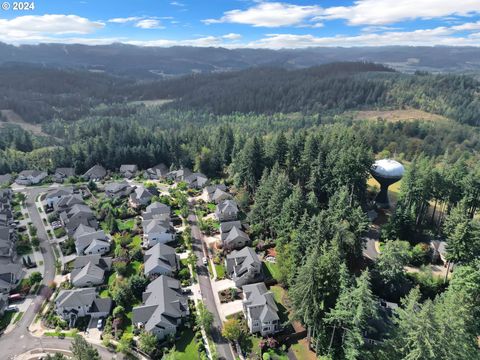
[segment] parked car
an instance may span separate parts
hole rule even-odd
[[[24,299],[25,297],[25,295],[18,293],[13,294],[8,296],[8,301],[11,302],[20,301]]]
[[[208,265],[208,261],[207,257],[203,257],[202,260],[203,263],[206,267]]]
[[[19,310],[18,306],[14,305],[10,305],[5,308],[5,312],[18,312]]]
[[[103,328],[103,318],[100,318],[97,322],[97,329],[100,330]]]

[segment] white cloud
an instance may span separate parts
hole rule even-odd
[[[174,6],[183,7],[186,5],[182,3],[177,1],[172,1],[171,3],[170,1],[170,5]]]
[[[322,9],[318,6],[305,6],[276,2],[261,2],[245,10],[233,10],[225,12],[223,16],[219,19],[210,19],[202,20],[205,24],[224,23],[236,23],[250,25],[257,27],[271,27],[292,26],[301,25],[305,22],[310,20],[314,17],[322,14]]]
[[[136,27],[144,29],[159,29],[164,28],[159,20],[155,19],[144,19],[139,21],[135,24],[135,28]]]
[[[324,46],[331,47],[379,46],[390,46],[394,45],[415,46],[431,46],[435,45],[456,46],[480,46],[480,39],[476,38],[474,34],[462,37],[456,36],[456,33],[461,32],[464,27],[474,27],[474,24],[480,29],[480,23],[469,23],[462,26],[446,27],[439,27],[431,29],[425,29],[410,31],[391,31],[380,33],[363,33],[351,36],[341,35],[326,37],[317,37],[310,34],[303,35],[289,34],[268,34],[262,39],[248,43],[245,47],[256,48],[269,48],[273,49],[288,48],[295,48],[318,47]]]
[[[338,19],[345,19],[351,25],[379,25],[396,23],[401,21],[419,19],[425,19],[438,18],[450,16],[467,16],[480,13],[480,0],[356,0],[352,6],[340,6],[327,8],[323,10],[322,14],[317,17],[319,21]]]
[[[107,20],[108,22],[113,23],[117,23],[122,24],[130,22],[138,21],[142,19],[142,17],[127,17],[125,18],[114,18]]]
[[[230,40],[237,40],[243,37],[242,36],[242,35],[234,33],[228,33],[230,34],[223,35],[222,38]]]
[[[91,21],[85,18],[74,15],[28,15],[26,16],[21,16],[11,19],[0,19],[0,36],[4,41],[11,42],[20,39],[27,40],[40,37],[48,35],[88,34],[104,27],[104,23],[95,21]]]

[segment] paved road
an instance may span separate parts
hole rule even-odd
[[[379,254],[376,249],[375,246],[375,242],[379,240],[380,235],[380,231],[378,227],[376,226],[371,225],[366,237],[366,242],[365,247],[363,253],[364,256],[367,257],[373,261],[375,261],[377,258]]]
[[[188,220],[191,227],[193,243],[193,249],[198,259],[196,268],[197,268],[198,279],[203,300],[209,311],[213,314],[214,318],[212,336],[217,348],[217,353],[220,359],[234,360],[231,348],[228,342],[221,335],[222,322],[215,302],[208,271],[208,268],[203,264],[202,259],[208,253],[204,243],[202,234],[197,224],[197,219],[195,215],[190,214]]]

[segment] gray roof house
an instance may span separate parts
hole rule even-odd
[[[205,187],[204,188],[202,194],[203,199],[207,202],[213,202],[213,195],[217,189],[223,191],[227,192],[227,188],[226,185],[222,184],[217,184],[215,185],[209,185]]]
[[[234,226],[227,234],[223,233],[221,235],[222,240],[222,244],[225,249],[240,249],[250,244],[251,241],[248,235],[239,228]]]
[[[0,257],[7,258],[13,258],[15,253],[16,234],[13,228],[9,226],[0,226]]]
[[[61,183],[62,183],[67,179],[70,177],[76,176],[75,175],[75,169],[73,168],[57,168],[53,176],[53,178],[54,182]]]
[[[132,323],[136,326],[154,334],[160,339],[162,339],[169,335],[175,335],[177,328],[181,323],[183,319],[188,316],[189,310],[186,296],[182,294],[180,283],[178,280],[162,275],[149,284],[142,297],[142,305],[133,308],[133,314]]]
[[[263,280],[262,263],[254,249],[249,247],[244,247],[243,249],[234,251],[227,255],[225,262],[227,274],[234,282],[237,287],[241,287],[247,284],[257,282]]]
[[[164,244],[173,241],[175,237],[175,233],[169,221],[154,218],[150,220],[143,220],[142,225],[144,234],[143,235],[143,247],[148,248],[160,243]]]
[[[135,177],[138,171],[138,166],[136,165],[130,165],[126,164],[128,165],[121,165],[120,167],[120,171],[121,175],[128,179]]]
[[[95,165],[89,169],[83,176],[84,179],[88,181],[89,180],[98,181],[104,179],[107,174],[107,172],[103,166],[99,165]]]
[[[32,185],[39,184],[42,180],[46,178],[48,174],[44,171],[32,170],[24,170],[18,174],[18,176],[15,181],[17,184],[22,185]]]
[[[187,168],[180,168],[182,169],[172,171],[166,174],[166,178],[172,180],[176,182],[183,181],[185,181],[188,176],[192,174],[191,170]]]
[[[46,204],[50,207],[54,206],[57,203],[62,199],[62,197],[68,196],[73,194],[73,188],[60,188],[48,192],[45,198],[45,200]]]
[[[171,276],[178,270],[179,266],[179,257],[176,253],[174,248],[160,243],[158,243],[145,252],[144,259],[144,272],[146,276],[166,275]]]
[[[111,198],[121,198],[130,195],[133,190],[133,188],[126,182],[119,182],[121,183],[113,182],[115,183],[110,183],[105,186],[105,195]]]
[[[168,168],[165,164],[161,163],[151,168],[147,169],[144,173],[145,178],[147,178],[151,180],[158,180],[166,176],[168,172]]]
[[[65,320],[69,322],[70,326],[73,326],[78,318],[89,315],[96,318],[109,316],[112,306],[112,300],[109,298],[100,298],[97,296],[95,288],[80,288],[82,289],[66,290],[61,290],[55,300],[55,309],[57,314]]]
[[[191,188],[200,189],[204,187],[204,186],[208,184],[208,177],[205,175],[201,173],[194,173],[185,177],[184,181],[187,182],[188,186]]]
[[[278,308],[276,304],[272,293],[268,291],[264,283],[251,284],[243,286],[244,297],[243,304],[243,311],[247,321],[248,327],[251,333],[259,333],[263,336],[270,335],[280,331],[280,319],[278,315]]]
[[[76,251],[77,255],[86,255],[103,254],[107,253],[110,249],[110,243],[108,238],[103,230],[96,230],[93,228],[83,224],[80,224],[76,230],[73,235],[75,242]]]
[[[54,209],[55,211],[60,212],[65,211],[73,207],[74,205],[79,204],[84,204],[83,197],[79,194],[73,194],[71,195],[66,195],[61,197],[58,201],[53,203]]]
[[[26,273],[23,270],[21,265],[7,261],[0,264],[0,293],[9,293],[13,289],[18,286],[18,285]]]
[[[142,213],[142,219],[145,220],[150,220],[154,219],[161,220],[169,222],[170,221],[170,217],[171,209],[169,206],[159,202],[155,202],[146,207],[146,211]]]
[[[143,186],[136,186],[135,191],[131,193],[129,199],[129,203],[131,207],[136,208],[147,205],[151,200],[154,195],[148,189]]]
[[[95,255],[79,256],[74,260],[70,277],[71,284],[76,287],[89,287],[99,285],[103,283],[105,278],[105,272],[111,270],[112,261],[112,257],[102,257],[97,254]]]
[[[225,191],[224,191],[220,189],[216,189],[212,196],[212,201],[218,204],[223,201],[226,200],[232,200],[233,198],[233,196]]]
[[[79,225],[83,225],[95,228],[98,228],[98,223],[95,215],[88,205],[84,204],[75,204],[69,209],[65,211],[60,214],[60,218],[67,231],[69,235],[73,234],[75,232]]]
[[[215,213],[216,218],[221,222],[225,221],[229,221],[236,220],[238,216],[238,212],[239,212],[237,204],[234,200],[224,200],[217,204],[216,208]]]

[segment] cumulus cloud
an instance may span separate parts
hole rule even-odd
[[[345,19],[351,25],[380,25],[396,23],[407,20],[440,18],[454,15],[457,16],[467,16],[480,13],[480,0],[367,0],[356,0],[352,6],[341,6],[325,8],[317,18],[319,21],[338,19]]]
[[[301,25],[305,22],[310,20],[314,17],[322,14],[322,9],[318,6],[304,6],[278,2],[261,2],[245,10],[233,10],[225,12],[221,18],[217,19],[210,19],[202,20],[205,24],[226,23],[234,23],[250,25],[257,27],[276,27]]]
[[[21,16],[11,19],[0,19],[0,37],[7,41],[11,42],[20,39],[26,39],[41,38],[46,35],[89,34],[104,27],[104,23],[96,21],[91,21],[85,18],[74,15],[29,15],[25,16]]]
[[[114,18],[107,20],[107,21],[111,23],[115,23],[122,24],[130,22],[138,21],[142,19],[142,17],[126,17],[124,18]]]
[[[144,19],[139,21],[135,24],[135,28],[136,27],[144,29],[157,29],[164,28],[159,20],[155,19]]]
[[[242,36],[242,35],[235,33],[228,33],[230,34],[223,35],[222,38],[230,40],[237,40],[243,37]]]

